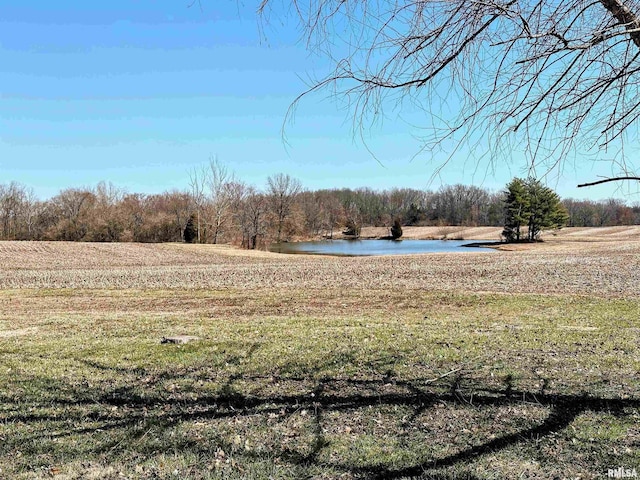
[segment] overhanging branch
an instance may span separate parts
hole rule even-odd
[[[621,176],[623,177],[619,177],[607,178],[602,180],[581,184],[577,185],[578,188],[597,185],[609,182],[618,181],[629,180],[636,181],[640,181],[640,177],[628,176]]]

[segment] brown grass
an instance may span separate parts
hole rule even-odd
[[[359,290],[397,288],[448,291],[517,293],[575,294],[636,297],[640,295],[640,242],[576,242],[553,241],[531,245],[517,245],[504,248],[513,251],[487,252],[469,249],[465,252],[400,256],[344,258],[300,255],[282,255],[265,252],[248,252],[224,246],[167,244],[104,244],[49,242],[0,242],[0,288],[75,289],[115,288],[119,289],[250,288],[327,288]]]
[[[560,240],[565,242],[572,241],[584,242],[589,241],[603,242],[608,241],[640,241],[640,226],[634,225],[632,226],[600,227],[596,228],[590,227],[568,227],[560,230],[543,232],[542,239],[549,242]],[[427,226],[423,227],[405,226],[403,232],[403,239],[456,239],[497,241],[501,240],[502,227],[476,227],[454,226]],[[384,227],[364,227],[361,232],[361,238],[378,238],[388,235],[388,229]]]

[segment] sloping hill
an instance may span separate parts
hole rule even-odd
[[[603,227],[569,227],[556,231],[548,231],[543,233],[542,238],[546,241],[562,240],[569,241],[609,241],[640,240],[640,224],[631,226]],[[419,227],[405,226],[403,230],[403,239],[454,239],[477,240],[499,241],[501,237],[502,227],[474,227],[452,226],[439,226]],[[388,229],[384,227],[364,227],[361,233],[361,238],[377,238],[388,235]]]

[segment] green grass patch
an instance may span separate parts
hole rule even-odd
[[[640,468],[640,300],[556,296],[440,293],[397,291],[337,292],[330,289],[311,291],[141,291],[0,291],[0,478],[464,478],[599,478],[611,467]],[[160,344],[163,335],[192,334],[202,339],[185,345]]]

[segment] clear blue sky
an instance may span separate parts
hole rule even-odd
[[[0,0],[0,184],[14,180],[33,187],[37,195],[45,199],[68,187],[93,186],[103,179],[131,192],[152,193],[188,187],[189,171],[216,156],[246,181],[263,188],[269,175],[281,172],[297,177],[308,189],[367,186],[377,189],[405,187],[437,189],[442,184],[466,183],[499,191],[512,176],[526,174],[517,158],[498,171],[486,175],[486,165],[477,170],[464,151],[459,152],[435,181],[428,183],[445,156],[411,158],[420,147],[409,124],[389,119],[369,132],[367,142],[379,163],[353,135],[350,114],[322,94],[303,101],[287,131],[288,145],[283,142],[281,132],[287,108],[305,86],[305,79],[328,68],[322,59],[311,56],[299,42],[295,24],[274,22],[263,38],[254,11],[257,1],[202,0],[202,9],[187,0],[112,0],[108,2],[56,0]],[[551,184],[563,196],[598,199],[614,196],[626,198],[614,185],[577,190],[573,186],[611,173],[604,162],[577,169],[568,165],[561,179]],[[631,202],[640,200],[640,195],[626,197]]]

